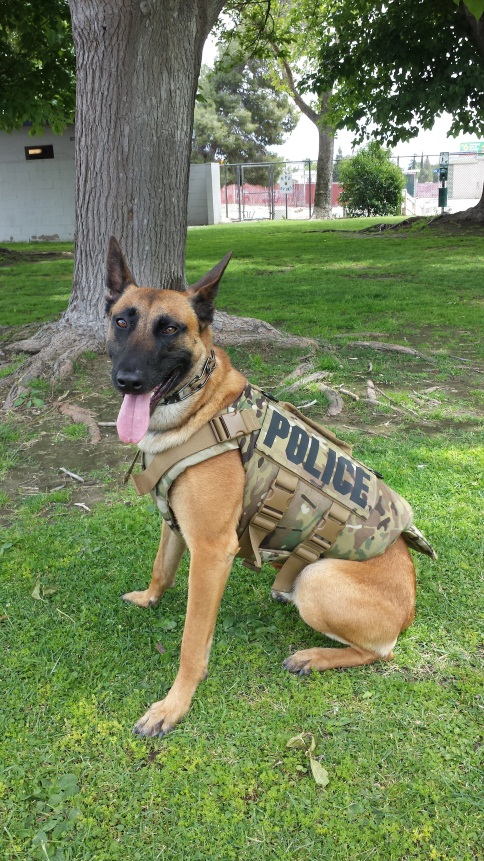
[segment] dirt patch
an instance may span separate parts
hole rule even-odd
[[[5,523],[9,521],[17,504],[27,497],[64,490],[70,491],[69,506],[77,505],[90,507],[121,487],[124,474],[136,451],[135,447],[123,445],[118,438],[115,427],[103,424],[115,422],[121,400],[110,384],[110,364],[104,355],[94,360],[85,360],[80,362],[73,377],[61,388],[57,387],[49,392],[49,401],[43,408],[31,409],[21,407],[6,416],[9,425],[14,427],[20,438],[14,445],[16,462],[0,482],[1,490],[11,500],[0,509],[0,518]],[[59,405],[68,401],[90,411],[99,424],[101,440],[93,446],[87,433],[83,434],[83,427],[74,424],[70,418],[61,414]],[[82,482],[67,474],[78,475]]]
[[[67,252],[44,251],[37,250],[27,251],[17,251],[0,246],[0,266],[9,266],[17,263],[34,262],[38,262],[47,260],[64,259],[74,259],[74,252],[66,251]]]
[[[366,401],[367,382],[375,354],[370,350],[350,347],[338,340],[303,351],[293,346],[291,350],[268,342],[250,342],[229,350],[234,363],[251,379],[281,398],[281,385],[286,375],[303,361],[313,363],[313,370],[329,367],[327,383],[342,395],[344,406],[342,413],[335,417],[327,417],[324,398],[305,412],[308,416],[333,427],[341,437],[354,429],[385,438],[404,428],[409,431],[414,428],[432,435],[453,429],[476,430],[483,414],[477,411],[477,393],[482,385],[483,369],[477,368],[474,360],[456,358],[454,365],[463,369],[460,374],[449,373],[441,380],[442,369],[433,366],[423,357],[403,357],[398,354],[385,354],[385,378],[373,377],[385,410]],[[114,426],[121,399],[110,383],[110,363],[105,355],[77,361],[74,376],[41,394],[46,404],[37,409],[22,406],[2,419],[18,434],[18,440],[10,444],[9,454],[16,456],[16,462],[0,482],[0,488],[8,500],[0,510],[0,524],[11,524],[17,507],[22,501],[40,494],[53,494],[68,491],[65,504],[70,508],[78,505],[80,513],[118,492],[124,496],[123,477],[136,452],[136,447],[123,445],[119,440]],[[87,433],[59,410],[60,403],[74,404],[90,412],[99,426],[101,440],[93,446]],[[289,399],[298,405],[312,401],[314,396],[308,389]],[[406,391],[410,398],[404,403],[398,401],[398,392]],[[358,395],[358,401],[346,396],[345,387]],[[359,333],[376,338],[378,333]],[[67,473],[78,475],[82,482]],[[441,414],[434,414],[442,406]]]

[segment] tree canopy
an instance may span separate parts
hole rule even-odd
[[[75,105],[75,63],[69,9],[66,0],[36,0],[36,2],[3,2],[0,6],[0,129],[8,131],[21,127],[25,122],[31,123],[33,132],[41,133],[45,125],[49,125],[56,131],[62,130],[66,123],[73,120]]]
[[[267,161],[277,158],[268,147],[283,144],[286,135],[294,129],[297,123],[297,113],[286,94],[274,91],[270,73],[266,62],[256,58],[241,60],[226,55],[222,66],[219,62],[213,71],[204,65],[199,80],[199,90],[201,97],[195,106],[194,127],[194,139],[191,157],[193,161],[211,161],[218,159],[230,162],[248,161],[253,162]]]
[[[319,35],[319,60],[317,72],[306,74],[305,86],[310,90],[334,87],[331,114],[335,128],[347,128],[354,131],[357,140],[362,140],[371,125],[371,135],[392,143],[411,139],[423,128],[431,128],[436,117],[445,111],[452,115],[451,134],[462,132],[484,134],[484,35],[483,0],[467,0],[466,4],[452,0],[332,0],[326,4],[325,20]]]

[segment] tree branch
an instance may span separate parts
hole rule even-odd
[[[271,42],[271,47],[276,57],[281,65],[290,91],[295,103],[302,113],[312,122],[317,125],[321,117],[319,113],[309,106],[302,98],[296,86],[292,72],[292,71],[286,59],[281,54],[281,52],[276,43]]]

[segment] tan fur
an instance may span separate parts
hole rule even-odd
[[[198,684],[206,675],[213,633],[220,603],[238,546],[236,530],[242,507],[245,474],[238,451],[230,451],[186,470],[172,485],[170,501],[183,537],[176,535],[164,524],[150,584],[146,590],[127,593],[123,598],[141,607],[155,606],[173,582],[185,546],[190,552],[188,601],[179,668],[174,684],[163,700],[154,703],[136,725],[135,731],[144,736],[164,735],[186,714]],[[415,595],[415,575],[412,561],[404,541],[400,539],[380,557],[364,562],[322,559],[303,570],[290,597],[307,623],[325,635],[345,644],[346,648],[315,648],[298,652],[284,662],[287,669],[297,673],[368,664],[379,659],[388,660],[398,636],[413,620]],[[232,367],[226,353],[216,348],[217,366],[205,387],[182,403],[157,408],[140,448],[153,453],[185,441],[220,410],[239,396],[246,382],[245,378]],[[191,295],[129,286],[110,310],[113,317],[135,304],[142,318],[134,337],[150,349],[152,322],[161,314],[169,313],[187,325],[183,343],[192,351],[197,368],[202,367],[212,345],[210,328],[200,326],[190,302]],[[195,286],[203,289],[204,279]]]

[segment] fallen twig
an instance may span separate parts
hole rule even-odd
[[[418,416],[418,413],[412,409],[399,404],[397,405],[393,398],[387,395],[384,391],[377,387],[375,387],[376,391],[388,400],[397,410],[402,411],[407,411],[415,416]]]
[[[317,399],[316,399],[309,402],[299,405],[298,406],[297,408],[300,410],[308,408],[317,404]]]
[[[328,376],[328,372],[322,371],[319,371],[303,376],[287,387],[285,387],[285,391],[289,392],[293,392],[309,384],[318,382]]]
[[[359,400],[359,396],[355,393],[349,390],[342,386],[337,387],[341,393],[346,395],[350,397],[354,400],[357,401]]]
[[[82,483],[84,483],[84,479],[78,475],[70,471],[63,467],[60,467],[59,470],[73,479],[78,481]]]

